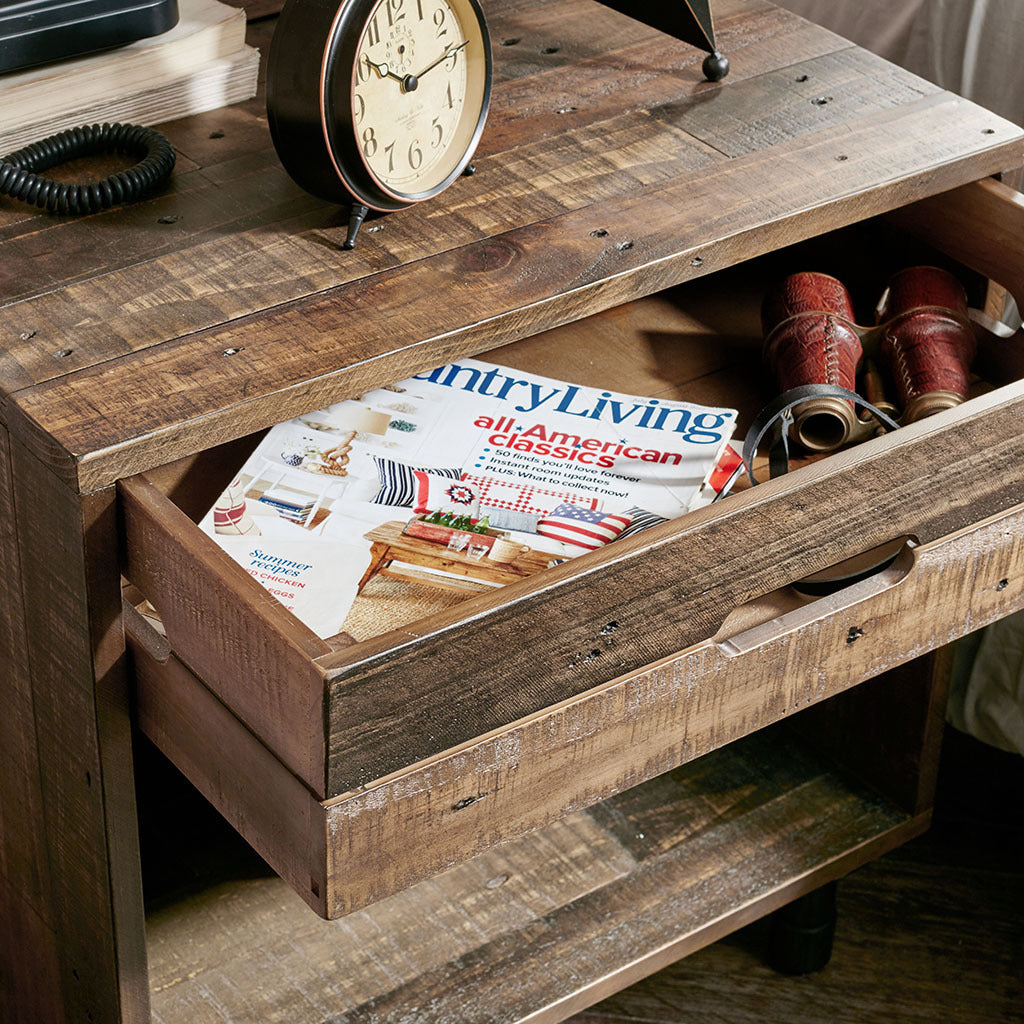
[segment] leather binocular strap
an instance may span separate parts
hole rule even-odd
[[[753,460],[764,438],[770,431],[774,432],[769,449],[769,476],[774,478],[788,472],[789,462],[788,433],[793,420],[792,409],[809,399],[821,397],[834,397],[841,398],[865,409],[882,425],[890,430],[898,429],[899,424],[855,392],[835,385],[821,384],[808,384],[793,388],[779,395],[759,412],[746,434],[743,445],[742,458],[752,485],[758,484],[753,471]]]

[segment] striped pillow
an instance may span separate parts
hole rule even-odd
[[[423,472],[452,479],[459,479],[462,474],[461,468],[440,468],[412,466],[394,461],[385,457],[373,456],[380,482],[380,489],[371,502],[378,504],[400,506],[412,506],[417,492],[416,472]]]
[[[638,533],[669,520],[639,507],[630,507],[624,514],[630,518],[630,525],[618,536],[622,538]]]
[[[624,513],[607,514],[564,502],[539,520],[537,531],[539,535],[587,549],[594,550],[615,539],[630,525],[630,517]]]

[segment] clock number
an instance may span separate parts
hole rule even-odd
[[[378,143],[376,139],[373,126],[370,126],[363,131],[362,137],[364,152],[367,158],[372,158],[376,152],[378,147]]]
[[[423,161],[423,153],[415,139],[410,145],[408,155],[410,165],[414,171],[420,167]]]
[[[366,37],[367,45],[372,47],[378,44],[380,40],[380,32],[377,23],[375,13],[368,22],[366,32]]]
[[[391,173],[394,171],[394,152],[395,142],[393,141],[385,147],[385,151],[388,155],[388,172]]]
[[[439,123],[440,119],[439,117],[435,117],[432,122],[432,129],[436,132],[436,136],[431,143],[432,148],[435,148],[441,144],[444,133],[442,125]]]
[[[354,93],[354,116],[356,123],[360,123],[365,114],[365,103],[361,95],[357,93]]]
[[[446,35],[448,31],[444,25],[446,16],[444,8],[439,8],[434,12],[433,21],[436,28],[436,38]]]
[[[389,27],[394,27],[395,24],[405,18],[405,13],[398,13],[403,6],[404,0],[386,0],[385,8],[388,17]]]

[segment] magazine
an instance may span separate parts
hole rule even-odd
[[[735,427],[736,411],[585,387],[467,358],[272,427],[200,524],[227,552],[321,638],[348,630],[360,640],[420,616],[432,595],[448,603],[514,581],[677,516],[721,495],[739,459],[727,443]]]

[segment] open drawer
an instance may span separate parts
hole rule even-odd
[[[133,628],[141,726],[318,912],[343,915],[478,853],[676,767],[1024,606],[1024,384],[1017,382],[625,540],[360,643],[320,640],[299,623],[216,546],[176,503],[197,478],[217,490],[240,460],[237,452],[210,453],[120,483],[125,536],[124,575],[161,614],[166,642],[139,623]],[[769,274],[825,252],[848,259],[825,269],[864,278],[864,238],[880,280],[907,255],[871,225],[796,254],[788,251],[490,353],[495,362],[644,393],[660,382],[662,393],[739,406],[744,427],[769,395],[759,373],[756,310]],[[1022,294],[1024,222],[1019,197],[994,182],[965,187],[898,215],[946,253]],[[872,575],[822,598],[801,600],[790,584],[873,549],[903,540],[897,554]],[[994,353],[1012,368],[1017,341]],[[731,344],[707,344],[724,328]],[[580,365],[565,366],[566,350],[575,352]]]

